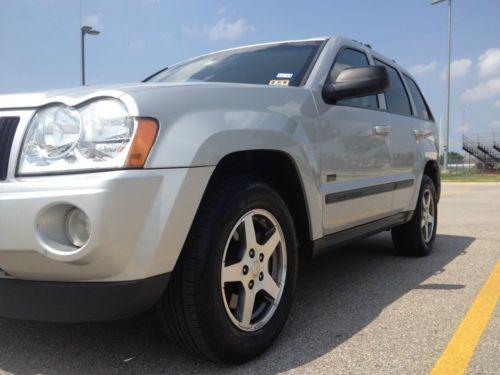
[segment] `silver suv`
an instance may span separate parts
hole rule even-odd
[[[365,45],[345,38],[335,37],[255,45],[213,53],[180,63],[159,72],[140,83],[29,94],[0,96],[0,316],[51,321],[90,321],[122,318],[155,308],[167,335],[185,349],[215,361],[241,363],[258,355],[273,343],[288,317],[296,283],[299,258],[312,257],[354,239],[391,229],[394,245],[400,252],[421,257],[430,253],[435,239],[440,181],[436,127],[430,109],[410,73]]]

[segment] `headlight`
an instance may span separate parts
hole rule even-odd
[[[157,125],[156,121],[144,119],[135,119],[129,116],[123,103],[115,99],[101,99],[89,103],[77,109],[59,104],[44,108],[38,111],[30,122],[23,145],[18,170],[19,175],[43,174],[70,171],[83,171],[101,169],[134,168],[142,167],[153,144],[157,130]]]

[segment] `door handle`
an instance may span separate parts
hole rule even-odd
[[[375,125],[374,128],[375,135],[379,135],[386,136],[392,131],[392,127],[391,126]]]
[[[428,129],[422,129],[424,130],[418,129],[417,129],[413,131],[414,134],[417,139],[423,138],[428,136],[432,135],[432,130]]]

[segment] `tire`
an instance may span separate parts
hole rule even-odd
[[[203,199],[189,234],[181,256],[173,272],[171,280],[158,306],[160,319],[168,337],[186,351],[206,358],[215,362],[238,364],[248,361],[265,351],[279,335],[288,317],[296,285],[298,260],[296,235],[292,218],[284,201],[269,185],[255,178],[247,176],[223,176],[210,186]],[[245,307],[252,304],[253,295],[253,310]],[[256,242],[251,241],[254,232]]]
[[[394,245],[397,250],[402,253],[413,256],[425,256],[431,253],[434,244],[438,219],[438,214],[436,192],[435,186],[431,178],[426,175],[423,175],[417,203],[412,219],[408,222],[400,226],[393,228],[391,232]],[[424,202],[428,202],[426,205]]]

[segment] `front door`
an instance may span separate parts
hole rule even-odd
[[[320,96],[317,100],[319,114],[323,207],[323,229],[325,235],[388,216],[392,209],[393,184],[389,183],[391,167],[391,153],[390,149],[391,131],[389,114],[380,109],[377,94],[359,98],[339,100],[335,105],[326,104]],[[329,77],[333,81],[345,68],[368,66],[370,61],[364,52],[349,48],[343,48],[338,54]]]

